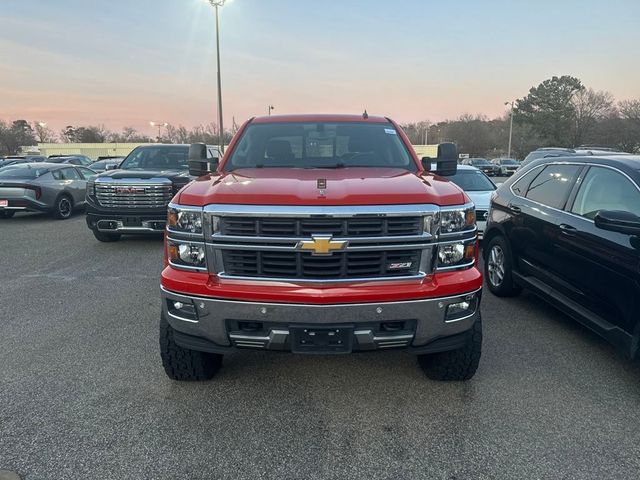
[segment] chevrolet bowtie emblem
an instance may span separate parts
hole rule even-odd
[[[332,240],[332,235],[312,235],[312,241],[300,241],[296,247],[299,250],[312,252],[312,255],[331,255],[335,251],[342,250],[346,248],[348,244],[348,241],[344,241]]]

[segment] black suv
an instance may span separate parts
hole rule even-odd
[[[514,296],[523,287],[531,290],[602,336],[632,358],[638,354],[640,337],[640,156],[569,156],[536,160],[508,180],[497,190],[492,199],[485,235],[485,275],[490,291],[499,296]]]

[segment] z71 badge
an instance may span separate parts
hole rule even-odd
[[[392,270],[405,269],[409,268],[412,266],[413,262],[400,262],[398,263],[390,263],[388,266],[388,270]]]

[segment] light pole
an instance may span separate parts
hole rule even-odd
[[[513,122],[514,101],[508,101],[504,103],[505,106],[510,105],[510,121],[509,134],[508,151],[507,158],[511,158],[512,137],[513,123]]]
[[[217,84],[218,108],[219,140],[219,147],[221,152],[224,153],[224,132],[223,121],[222,98],[221,82],[220,61],[219,23],[219,7],[224,6],[225,2],[231,0],[208,0],[211,5],[215,8],[216,34],[217,64]]]
[[[161,128],[163,127],[167,127],[169,123],[165,122],[161,122],[163,123],[151,121],[150,120],[149,125],[153,127],[158,127],[158,142],[160,142],[161,136]]]
[[[269,105],[268,108],[268,113],[269,117],[271,115],[271,111],[275,109],[276,108],[272,105]]]

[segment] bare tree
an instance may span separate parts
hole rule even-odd
[[[35,134],[36,139],[41,143],[48,143],[56,141],[55,134],[52,129],[49,128],[46,123],[39,121],[33,122],[33,127]]]
[[[571,100],[574,108],[574,134],[573,143],[575,147],[584,144],[585,140],[593,130],[599,120],[610,115],[614,109],[614,100],[613,95],[608,92],[602,91],[595,91],[590,88],[576,91]]]
[[[629,100],[619,101],[618,108],[622,117],[637,123],[640,124],[640,99],[635,100]]]

